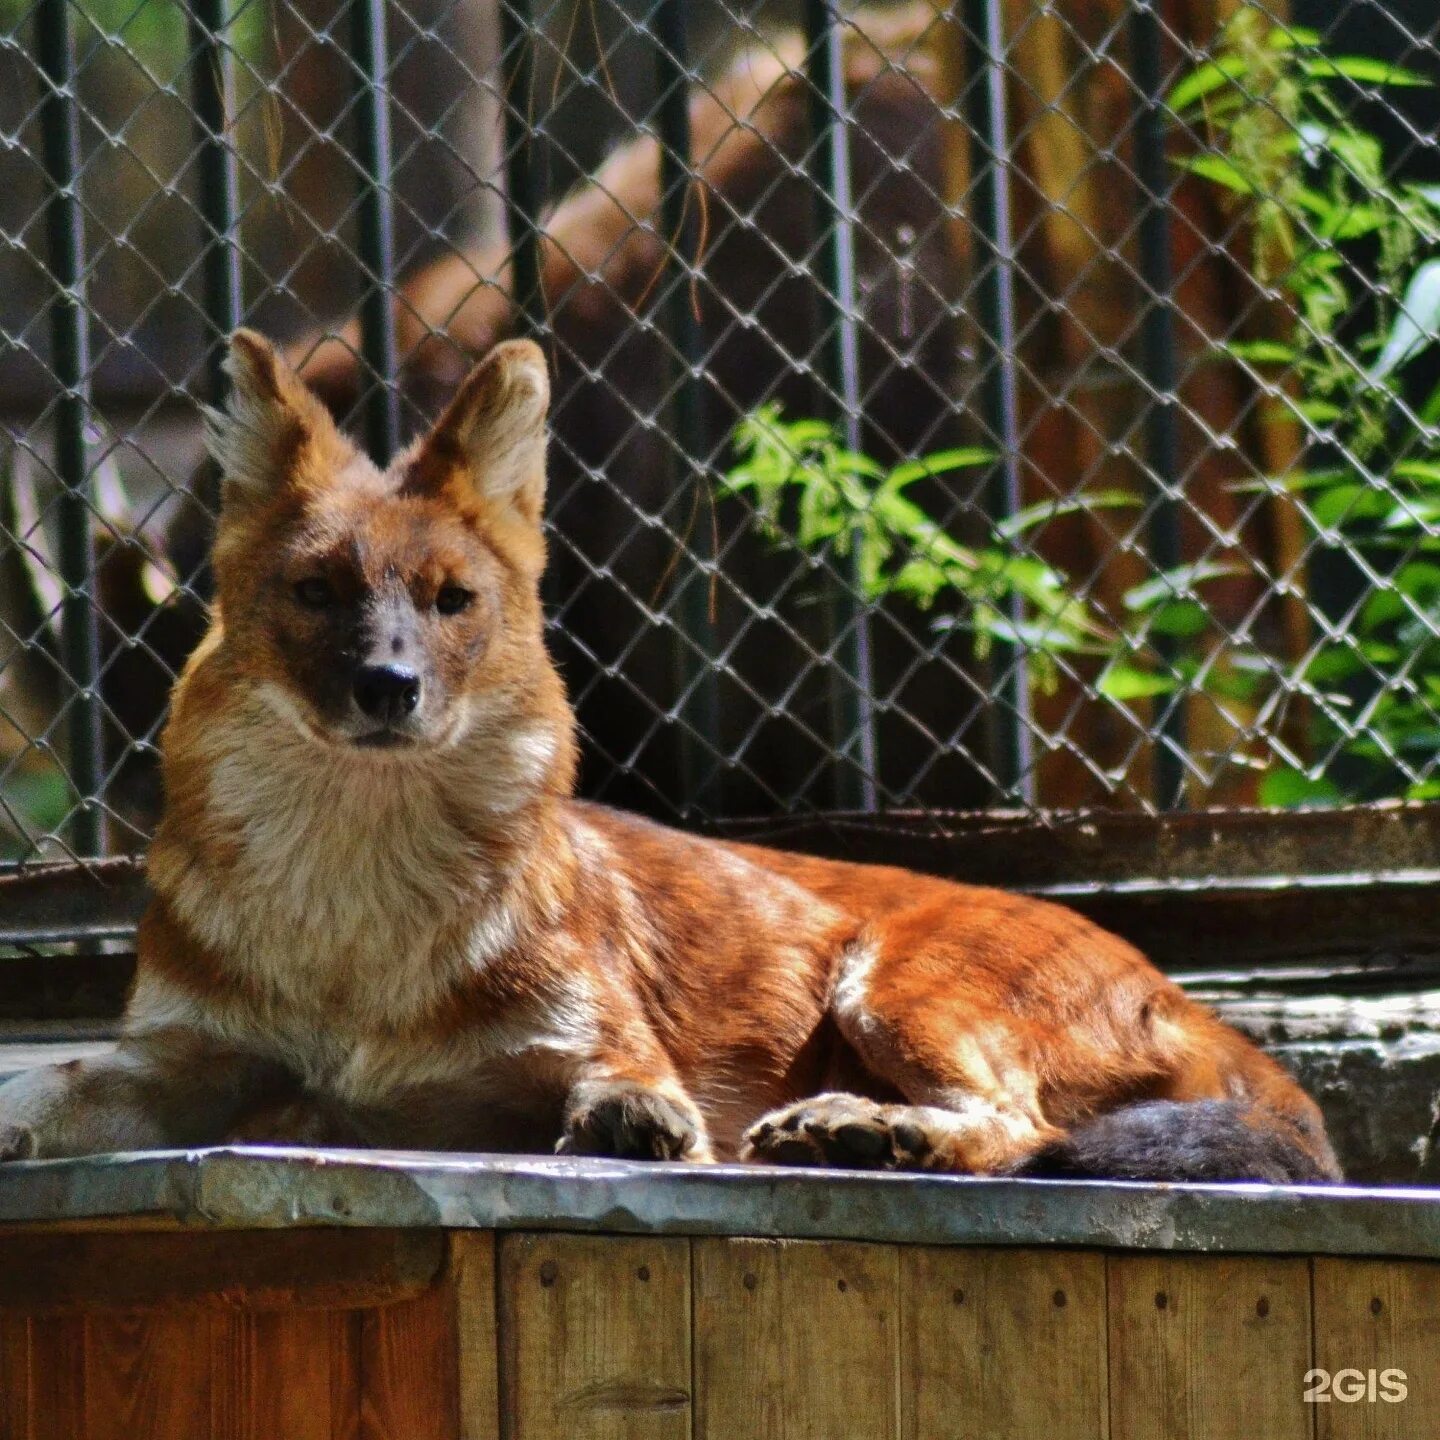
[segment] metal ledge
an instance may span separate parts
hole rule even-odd
[[[1083,1247],[1237,1253],[1363,1255],[1440,1258],[1440,1190],[1032,1181],[587,1160],[236,1147],[13,1164],[0,1167],[0,1224],[168,1218],[186,1225],[246,1228],[329,1226],[510,1229],[841,1239],[896,1243]]]

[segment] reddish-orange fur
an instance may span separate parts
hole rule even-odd
[[[123,1142],[214,1141],[306,1093],[314,1099],[299,1130],[390,1145],[592,1151],[705,1159],[747,1153],[781,1160],[805,1157],[798,1134],[902,1135],[904,1155],[874,1153],[874,1162],[987,1173],[1009,1169],[1086,1118],[1141,1099],[1235,1099],[1333,1171],[1317,1110],[1276,1065],[1163,978],[1128,944],[1056,905],[890,869],[856,866],[698,838],[571,798],[576,753],[570,709],[543,644],[541,611],[544,366],[528,343],[501,346],[465,385],[436,431],[382,474],[365,462],[262,340],[241,334],[232,353],[238,396],[216,443],[228,484],[215,565],[221,602],[213,630],[178,684],[164,746],[168,809],[150,861],[156,898],[140,929],[140,968],[122,1060],[0,1091],[0,1135],[10,1125],[12,1152],[60,1153]],[[414,662],[425,700],[377,749],[340,683],[375,648]],[[444,585],[463,586],[468,605],[442,617],[434,599]],[[318,578],[331,598],[317,611],[298,598]]]

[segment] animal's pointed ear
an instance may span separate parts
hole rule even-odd
[[[317,458],[332,465],[343,462],[351,453],[328,411],[264,336],[244,328],[232,334],[225,367],[232,383],[225,411],[207,410],[207,440],[210,453],[221,471],[226,503],[268,496],[298,475],[302,457],[311,447],[319,451]]]
[[[545,484],[546,419],[549,403],[549,381],[543,352],[532,341],[518,340],[499,344],[471,372],[415,455],[407,470],[406,488],[417,490],[450,489],[513,510],[537,526],[542,513]]]

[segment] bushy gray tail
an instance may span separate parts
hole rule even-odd
[[[1205,1100],[1192,1102],[1152,1101],[1128,1106],[1083,1123],[1065,1137],[1028,1158],[1014,1173],[1024,1176],[1156,1181],[1255,1181],[1275,1183],[1335,1182],[1344,1178],[1322,1135],[1318,1148],[1301,1136],[1287,1119],[1236,1101]]]

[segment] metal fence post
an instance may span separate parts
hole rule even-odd
[[[1154,494],[1148,523],[1150,557],[1158,571],[1171,571],[1181,563],[1182,551],[1177,505],[1179,477],[1179,418],[1169,210],[1171,187],[1165,152],[1167,121],[1163,90],[1160,17],[1154,0],[1136,0],[1130,18],[1132,76],[1138,99],[1135,132],[1135,172],[1141,193],[1142,209],[1138,237],[1140,274],[1145,295],[1140,343],[1143,375],[1151,397],[1145,408],[1147,467]],[[1156,701],[1161,717],[1155,754],[1154,799],[1161,809],[1176,807],[1184,803],[1185,697],[1184,689]],[[1173,640],[1157,635],[1154,643],[1164,662],[1171,663],[1177,651]]]
[[[523,332],[535,338],[545,330],[547,316],[541,276],[541,213],[546,200],[544,178],[534,161],[534,39],[534,23],[528,0],[500,0],[501,58],[506,187],[505,212],[510,253],[512,293]]]
[[[987,512],[992,523],[1015,515],[1023,506],[1016,364],[1015,261],[1012,222],[1004,22],[1000,0],[964,0],[965,56],[964,108],[971,141],[971,190],[968,207],[975,239],[975,302],[980,373],[980,409],[989,438],[1000,450],[987,485]],[[997,710],[992,730],[995,772],[1008,797],[1033,805],[1035,788],[1029,669],[1022,645],[1004,642],[993,647]],[[1005,606],[1010,622],[1018,627],[1025,618],[1022,599],[1013,594]]]
[[[711,525],[712,485],[700,325],[693,305],[692,278],[700,257],[699,200],[693,189],[688,41],[683,0],[657,0],[651,19],[655,39],[656,125],[659,142],[660,224],[666,252],[659,309],[662,327],[672,346],[668,394],[662,406],[671,436],[672,512],[677,514],[686,552],[676,570],[675,611],[676,718],[679,724],[680,776],[684,806],[706,812],[718,808],[719,693],[712,661],[714,646],[709,604],[709,579],[714,553]]]
[[[364,436],[367,451],[377,463],[385,464],[398,446],[400,425],[398,396],[395,384],[397,371],[394,296],[395,259],[391,189],[393,165],[389,105],[389,54],[385,0],[351,0],[351,53],[361,83],[355,111],[357,130],[355,151],[359,182],[357,254],[363,270],[363,291],[360,311],[362,359],[370,377],[364,408]]]
[[[102,715],[99,694],[99,642],[91,516],[91,481],[86,433],[89,411],[90,349],[84,288],[85,244],[83,214],[78,191],[80,166],[79,117],[68,0],[37,0],[34,23],[35,54],[43,81],[39,108],[43,161],[50,187],[46,213],[50,268],[54,286],[51,308],[52,369],[60,391],[55,408],[55,471],[64,489],[57,502],[60,528],[59,565],[64,586],[61,614],[61,650],[65,672],[74,690],[67,708],[68,773],[79,802],[69,822],[70,841],[78,854],[95,857],[103,850],[105,827],[99,788],[103,765]]]
[[[192,101],[195,115],[198,176],[198,206],[205,234],[202,280],[202,304],[208,335],[206,370],[211,403],[220,404],[227,393],[224,366],[227,337],[240,325],[243,311],[240,253],[235,232],[238,190],[237,161],[228,133],[234,110],[233,58],[226,34],[232,22],[231,0],[195,0],[189,19]]]
[[[857,294],[846,80],[839,12],[834,0],[806,0],[805,21],[812,143],[810,161],[816,237],[820,242],[825,287],[818,320],[818,369],[828,406],[838,419],[847,450],[861,449],[861,408]],[[847,564],[844,584],[831,587],[832,677],[830,695],[832,741],[836,754],[834,802],[841,811],[877,809],[877,753],[874,711],[874,685],[869,623],[854,567]]]

